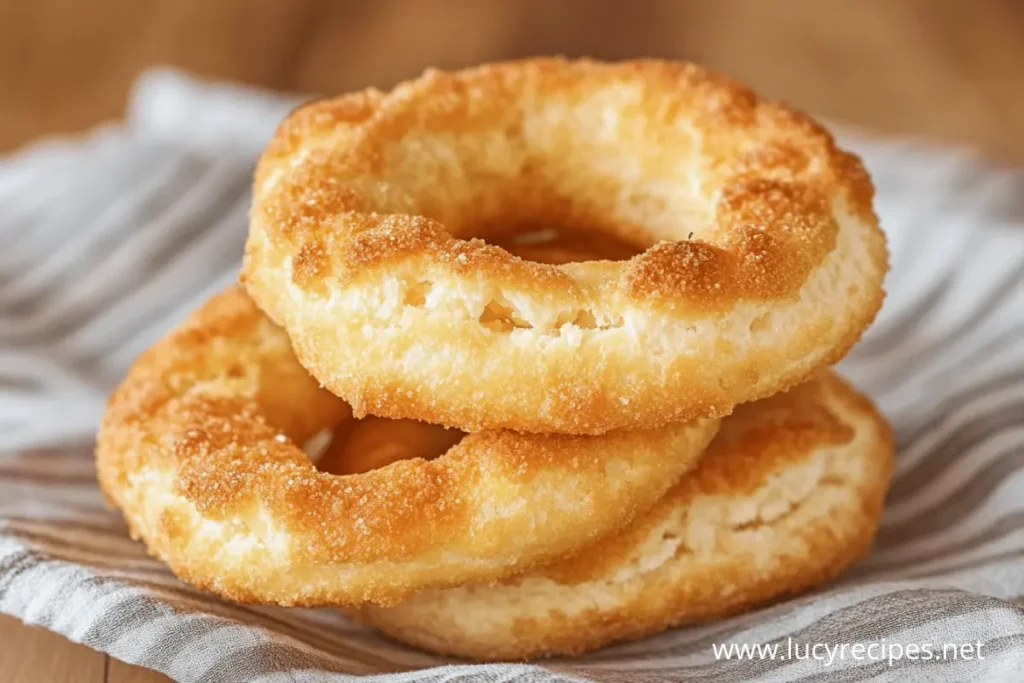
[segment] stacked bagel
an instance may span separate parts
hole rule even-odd
[[[108,404],[96,448],[100,483],[136,535],[181,578],[233,600],[283,605],[337,606],[402,641],[436,652],[486,660],[572,654],[690,622],[729,614],[812,587],[835,575],[867,550],[877,526],[891,470],[891,440],[886,423],[868,401],[830,372],[878,313],[887,261],[885,242],[872,209],[873,187],[860,162],[807,117],[692,65],[648,61],[619,64],[539,58],[450,73],[430,72],[387,93],[369,90],[300,107],[284,121],[259,162],[241,286],[219,295],[139,358]]]

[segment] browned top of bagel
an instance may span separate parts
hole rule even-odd
[[[492,245],[458,236],[487,236],[501,222],[555,221],[598,227],[651,247],[622,267],[617,289],[630,299],[705,309],[728,305],[737,300],[764,300],[792,295],[835,244],[837,227],[831,203],[841,201],[847,213],[872,224],[872,185],[858,158],[839,149],[828,132],[812,120],[778,102],[762,100],[746,88],[695,65],[656,61],[609,63],[551,58],[488,65],[453,73],[431,71],[386,93],[369,90],[307,105],[286,118],[263,157],[256,178],[257,208],[272,241],[294,253],[293,279],[302,286],[349,280],[415,254],[458,272],[475,273],[541,291],[575,292],[575,281],[557,266],[523,261]],[[710,218],[703,226],[634,224],[608,207],[609,185],[621,182],[576,161],[613,158],[619,148],[631,149],[643,180],[678,177],[679,159],[686,158],[694,178],[687,203]],[[636,125],[606,141],[595,123],[547,113],[567,111],[596,92]],[[459,175],[429,156],[440,150],[457,159]],[[652,204],[665,199],[638,187],[634,202]],[[473,147],[490,141],[495,132],[506,142],[499,151]],[[274,170],[289,168],[269,189],[265,184]]]

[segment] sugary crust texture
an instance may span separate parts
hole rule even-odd
[[[830,579],[867,551],[878,525],[891,473],[893,451],[889,426],[870,403],[836,377],[827,374],[788,392],[742,407],[723,421],[721,430],[694,471],[682,479],[653,510],[616,536],[608,537],[567,560],[509,579],[498,585],[468,585],[450,589],[425,591],[394,607],[364,607],[355,615],[403,642],[435,652],[482,660],[527,659],[552,655],[574,655],[620,640],[644,636],[673,626],[729,615],[808,589]]]
[[[494,431],[468,435],[440,458],[404,460],[362,475],[335,476],[316,470],[299,445],[351,417],[347,404],[319,387],[293,356],[287,335],[259,310],[240,287],[213,298],[181,326],[140,357],[111,398],[98,435],[97,458],[99,481],[108,498],[122,510],[133,534],[185,581],[237,601],[289,605],[345,605],[365,601],[394,602],[417,588],[499,579],[528,567],[561,558],[622,527],[653,506],[696,460],[717,430],[717,420],[598,437],[546,436]]]
[[[290,333],[299,361],[330,390],[349,401],[357,414],[419,419],[472,431],[496,427],[535,432],[595,434],[618,428],[647,428],[687,419],[728,414],[735,405],[793,386],[844,355],[873,318],[883,299],[882,280],[888,266],[885,241],[872,210],[873,186],[858,158],[838,148],[829,133],[805,116],[694,65],[651,61],[608,64],[588,60],[534,59],[447,73],[431,71],[386,93],[369,90],[307,105],[286,118],[258,165],[243,280],[257,304]],[[527,261],[494,244],[514,230],[553,226],[611,235],[644,251],[626,261],[556,264]]]

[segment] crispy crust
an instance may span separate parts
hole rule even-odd
[[[416,588],[498,579],[537,563],[560,558],[619,528],[650,508],[695,461],[718,428],[715,420],[645,431],[590,437],[526,435],[497,431],[469,435],[436,461],[407,460],[364,474],[339,477],[317,471],[298,445],[351,416],[347,405],[321,388],[296,361],[285,333],[266,318],[239,287],[214,298],[138,360],[110,400],[98,436],[97,461],[100,484],[111,501],[121,508],[134,534],[183,579],[233,600],[288,605],[342,605],[363,601],[394,602]]]
[[[740,408],[728,419],[695,470],[680,481],[653,510],[618,535],[604,539],[566,561],[510,579],[496,586],[472,585],[420,592],[399,605],[386,608],[365,606],[356,615],[399,640],[431,651],[482,660],[525,659],[557,654],[575,655],[621,639],[639,637],[676,625],[727,615],[810,588],[833,577],[866,551],[877,528],[891,473],[892,447],[889,427],[869,402],[832,375],[827,375],[790,391]]]
[[[301,107],[282,124],[258,167],[243,279],[256,302],[289,331],[299,359],[327,388],[350,401],[358,414],[421,419],[470,431],[501,427],[526,431],[589,434],[729,413],[735,404],[773,394],[806,379],[814,370],[843,357],[881,305],[888,253],[872,209],[873,186],[858,159],[836,147],[829,133],[804,116],[693,65],[648,61],[607,64],[587,60],[535,59],[448,73],[432,71],[389,92],[366,91]],[[535,223],[609,233],[646,251],[625,262],[536,264],[471,236],[497,240],[511,229]]]

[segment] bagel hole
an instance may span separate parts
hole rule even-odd
[[[566,263],[598,260],[617,261],[627,260],[643,252],[647,246],[636,244],[601,230],[591,230],[553,225],[522,224],[512,228],[496,229],[492,238],[486,240],[525,260],[558,265]]]
[[[391,419],[369,416],[362,419],[350,419],[335,429],[329,443],[315,463],[315,467],[322,472],[338,475],[358,474],[381,468],[402,460],[421,458],[431,460],[441,456],[461,441],[465,433],[457,430],[414,420]]]
[[[517,329],[532,329],[532,325],[524,319],[513,306],[503,299],[496,299],[489,302],[484,308],[479,317],[479,321],[481,325],[495,331],[507,333]]]
[[[773,318],[771,314],[765,313],[754,318],[749,325],[749,330],[751,334],[759,334],[773,330]]]
[[[549,245],[559,239],[560,235],[559,231],[553,228],[547,228],[528,231],[523,232],[514,236],[511,243],[522,245]]]

